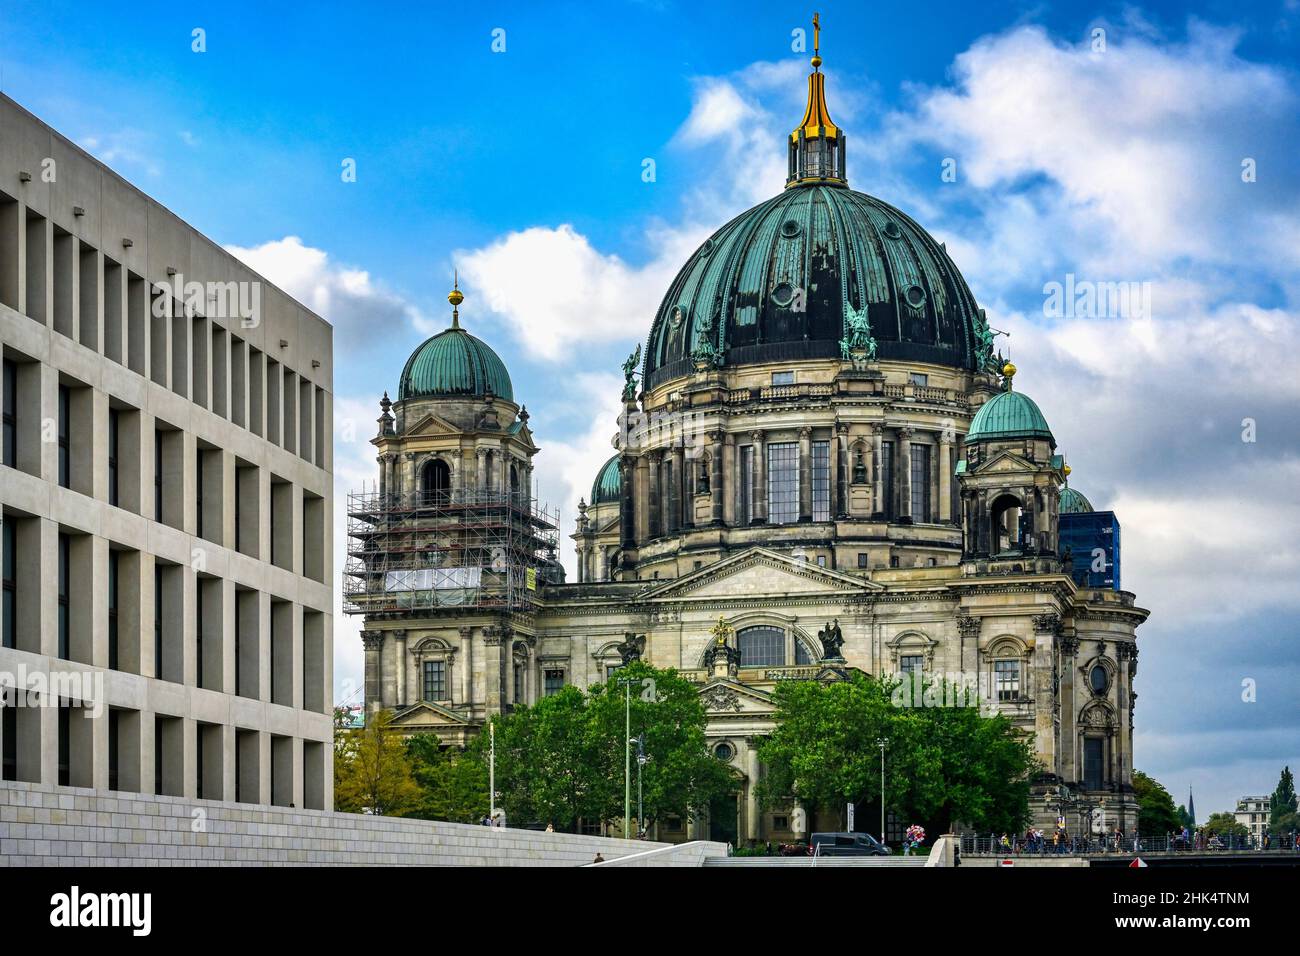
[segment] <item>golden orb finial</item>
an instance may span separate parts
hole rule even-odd
[[[453,307],[453,328],[459,328],[458,315],[458,307],[464,300],[464,295],[460,291],[458,287],[458,271],[454,275],[454,283],[453,290],[449,292],[447,298],[449,302]]]
[[[819,38],[820,32],[819,13],[815,12],[812,21],[814,28],[814,55],[811,60],[811,64],[815,70],[819,68],[822,62],[819,52]]]
[[[1072,471],[1071,467],[1067,463],[1063,468],[1063,473],[1067,480]]]
[[[1012,381],[1017,371],[1016,366],[1008,360],[1002,368],[1002,373],[1004,377],[1004,385],[1009,392],[1012,388]]]

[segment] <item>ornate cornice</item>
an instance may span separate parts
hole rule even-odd
[[[981,618],[966,616],[959,616],[956,620],[959,633],[964,638],[978,637],[981,630],[982,622]]]
[[[1049,635],[1055,635],[1060,632],[1062,621],[1060,616],[1054,612],[1033,615],[1032,623],[1035,633]]]

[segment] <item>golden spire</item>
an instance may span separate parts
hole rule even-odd
[[[1012,391],[1012,381],[1017,371],[1016,366],[1008,360],[1002,369],[1006,391]]]
[[[449,302],[453,307],[453,319],[452,328],[459,328],[458,313],[458,307],[464,300],[464,295],[459,291],[458,284],[458,270],[454,274],[454,285],[453,289],[447,296]]]
[[[837,138],[841,133],[831,119],[826,101],[824,79],[819,69],[822,62],[819,51],[820,35],[819,13],[813,16],[814,36],[814,55],[810,60],[813,70],[808,79],[808,99],[805,115],[799,127],[791,133],[791,142],[797,141],[801,131],[806,139],[825,138]]]

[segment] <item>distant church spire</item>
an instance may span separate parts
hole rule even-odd
[[[1196,822],[1196,818],[1192,788],[1189,786],[1189,798],[1187,806],[1188,815],[1191,822],[1191,826],[1194,827]]]
[[[813,16],[814,38],[814,54],[811,60],[812,71],[808,78],[808,99],[804,117],[799,126],[789,136],[789,167],[787,187],[808,183],[847,185],[844,169],[845,149],[845,134],[830,118],[825,91],[825,78],[821,71],[819,13]]]

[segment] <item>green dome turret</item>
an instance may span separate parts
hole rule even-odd
[[[1064,514],[1073,514],[1090,513],[1095,510],[1091,503],[1084,495],[1067,485],[1060,490],[1059,513]]]
[[[621,493],[621,475],[619,463],[620,456],[614,455],[602,467],[593,484],[591,494],[591,504],[594,505],[618,501]]]
[[[1025,394],[1013,391],[1011,381],[1016,371],[1015,366],[1009,363],[1003,368],[1006,390],[995,396],[980,407],[973,419],[965,439],[966,443],[990,440],[1011,440],[1027,438],[1044,439],[1055,448],[1055,440],[1045,419],[1036,403]]]
[[[498,398],[513,402],[512,384],[505,365],[497,354],[484,342],[459,327],[458,306],[464,299],[457,287],[448,297],[453,306],[453,326],[427,339],[412,354],[405,365],[399,383],[399,401],[421,397],[483,397],[489,393]]]

